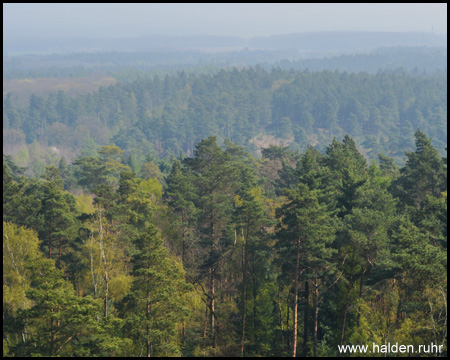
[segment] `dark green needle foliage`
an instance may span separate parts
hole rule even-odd
[[[280,67],[267,71],[265,66],[223,69],[212,67],[199,72],[137,76],[139,69],[119,75],[133,79],[73,97],[65,92],[31,95],[25,105],[13,93],[4,96],[4,153],[3,170],[3,355],[18,357],[40,356],[115,357],[168,356],[271,356],[340,357],[338,346],[380,344],[442,345],[442,356],[447,352],[447,243],[446,76],[404,71],[381,71],[372,74],[283,70],[287,63],[280,62]]]

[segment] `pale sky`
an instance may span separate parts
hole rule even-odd
[[[297,4],[293,3],[271,4],[244,4],[240,3],[216,4],[175,3],[155,4],[95,4],[88,3],[80,4],[47,4],[3,3],[3,29],[7,36],[34,37],[87,37],[102,38],[135,37],[157,34],[164,35],[229,35],[243,37],[263,36],[316,31],[405,31],[447,33],[447,3],[419,4],[415,3],[381,4],[374,3],[352,4]]]

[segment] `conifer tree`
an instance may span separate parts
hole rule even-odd
[[[176,324],[180,324],[188,314],[184,301],[183,294],[190,290],[185,281],[182,266],[169,256],[167,250],[163,245],[157,229],[151,225],[134,241],[136,252],[132,259],[133,267],[133,284],[130,292],[123,300],[128,332],[133,340],[135,347],[133,353],[139,356],[142,346],[146,348],[146,356],[171,356],[179,354],[179,347],[176,337]]]
[[[230,154],[223,151],[216,143],[216,137],[211,136],[197,144],[194,154],[194,159],[186,158],[185,163],[195,176],[194,183],[198,190],[196,205],[200,210],[199,219],[199,231],[202,237],[205,256],[201,267],[204,276],[208,276],[208,291],[207,295],[210,315],[210,331],[212,348],[216,347],[216,337],[215,322],[217,315],[215,310],[216,294],[216,279],[219,269],[219,262],[229,248],[230,242],[226,241],[226,231],[230,222],[232,199],[235,186],[236,169],[232,166]]]
[[[264,236],[263,226],[268,225],[268,221],[263,204],[263,198],[262,189],[256,186],[256,174],[250,167],[242,167],[240,172],[241,184],[240,194],[235,197],[235,210],[234,215],[237,228],[236,231],[242,235],[244,243],[243,246],[243,260],[242,301],[242,326],[241,349],[241,356],[244,356],[244,351],[246,339],[245,335],[246,323],[247,282],[248,264],[248,249],[250,245],[250,241],[256,238]],[[252,305],[256,308],[256,302]]]
[[[400,198],[404,204],[411,206],[417,209],[421,207],[422,202],[426,200],[427,195],[439,198],[441,194],[446,188],[446,173],[444,167],[444,163],[437,150],[433,147],[429,138],[420,129],[415,133],[416,141],[416,152],[405,152],[407,160],[406,164],[400,171],[400,177],[391,185],[391,190],[395,196]]]
[[[58,249],[57,262],[59,269],[62,265],[63,247],[74,238],[74,233],[76,225],[75,214],[75,200],[72,195],[63,193],[63,182],[56,167],[48,167],[43,179],[47,180],[43,185],[43,189],[42,206],[40,210],[44,221],[42,229],[39,232],[42,239],[44,239],[45,248],[48,258],[54,258],[54,248]]]
[[[324,288],[327,281],[335,270],[332,260],[333,251],[331,244],[334,239],[334,230],[332,226],[332,221],[324,205],[320,205],[317,198],[317,191],[311,191],[306,184],[299,184],[296,189],[285,189],[288,202],[278,209],[277,214],[281,219],[277,227],[278,248],[283,272],[288,271],[293,276],[294,290],[293,346],[292,351],[292,356],[296,357],[297,349],[297,335],[299,276],[300,270],[307,271],[308,277],[313,286],[314,302],[314,356],[317,356],[318,330],[318,322],[320,287]]]
[[[193,202],[196,196],[194,187],[192,181],[192,174],[188,173],[182,169],[180,161],[174,160],[172,167],[171,172],[167,178],[167,187],[164,196],[176,219],[175,225],[179,230],[181,238],[181,258],[185,269],[192,266],[193,259],[187,259],[188,247],[193,248],[192,238],[188,235],[191,233],[197,211]]]

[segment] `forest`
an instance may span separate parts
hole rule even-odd
[[[76,154],[89,152],[100,146],[115,145],[122,149],[133,172],[142,164],[149,153],[168,160],[183,153],[192,157],[196,143],[212,135],[217,136],[219,144],[228,139],[256,156],[260,155],[260,149],[274,143],[289,145],[291,150],[305,151],[310,144],[323,152],[334,137],[341,138],[348,134],[353,138],[361,152],[369,159],[376,159],[379,153],[392,157],[399,166],[404,166],[404,151],[414,151],[414,133],[419,128],[432,138],[433,144],[443,157],[447,141],[447,73],[426,74],[387,70],[371,74],[365,72],[351,73],[334,71],[284,70],[276,66],[269,72],[258,65],[239,70],[235,67],[223,69],[214,74],[177,72],[166,76],[139,77],[130,82],[120,82],[83,94],[69,94],[64,90],[33,93],[27,99],[19,98],[16,91],[4,94],[3,115],[3,152],[14,157],[14,161],[20,166],[29,168],[27,175],[38,177],[43,176],[45,165],[57,165],[57,158],[64,156],[71,162]],[[31,86],[32,79],[25,79],[25,86]],[[77,88],[80,84],[74,83],[67,86]]]
[[[447,347],[447,160],[433,146],[429,137],[420,129],[414,133],[415,149],[405,153],[405,166],[399,167],[390,156],[382,155],[370,162],[358,151],[355,141],[347,134],[340,140],[333,138],[322,153],[311,146],[300,152],[281,145],[264,148],[260,159],[226,138],[221,146],[214,135],[196,142],[191,156],[174,157],[170,164],[150,154],[138,169],[130,165],[121,147],[107,144],[80,155],[69,165],[63,157],[57,165],[47,165],[41,177],[24,177],[26,169],[16,164],[8,154],[3,157],[3,356],[339,356],[338,346],[349,344],[441,344],[445,356]]]
[[[213,52],[207,53],[196,50],[151,51],[121,52],[117,51],[63,54],[53,54],[43,55],[31,54],[16,56],[5,56],[3,64],[3,79],[25,79],[49,77],[64,78],[87,76],[100,73],[106,74],[124,82],[129,82],[136,79],[137,75],[144,77],[150,74],[163,76],[167,73],[173,73],[177,71],[201,72],[214,74],[224,67],[239,67],[260,65],[263,69],[270,71],[274,66],[286,70],[298,70],[323,71],[321,70],[376,73],[381,70],[395,70],[402,69],[409,72],[417,72],[429,74],[446,71],[447,67],[447,52],[445,47],[432,47],[428,46],[410,47],[404,45],[392,47],[379,47],[363,52],[344,53],[340,52],[301,52],[295,49],[286,49],[270,50],[245,48],[238,50],[217,53]]]
[[[215,36],[154,36],[129,39],[53,39],[10,38],[4,45],[3,82],[3,356],[8,357],[170,357],[263,357],[413,356],[409,353],[341,351],[347,346],[378,345],[438,346],[439,351],[420,351],[419,356],[447,356],[447,61],[446,36],[427,33],[318,32],[247,38]]]

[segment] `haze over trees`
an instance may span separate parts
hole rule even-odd
[[[188,74],[184,71],[162,77],[141,78],[129,83],[118,83],[87,95],[69,96],[62,90],[45,96],[33,94],[26,105],[22,103],[10,92],[4,98],[4,151],[23,157],[17,162],[24,166],[29,164],[31,146],[37,148],[34,153],[53,147],[73,155],[83,148],[115,144],[142,165],[147,154],[153,151],[156,157],[178,156],[181,151],[192,156],[196,142],[212,134],[222,141],[227,138],[256,155],[257,144],[261,142],[267,146],[268,136],[274,136],[292,148],[303,151],[310,144],[322,149],[336,136],[351,135],[368,158],[373,159],[381,153],[392,157],[401,165],[404,151],[412,151],[414,144],[414,131],[419,127],[432,137],[434,145],[442,155],[447,140],[446,95],[446,75],[417,75],[401,72],[383,72],[372,75],[361,73],[355,74],[326,71],[319,72],[283,70],[275,68],[269,72],[258,66],[245,69],[222,70],[214,75],[202,74]],[[38,175],[43,175],[41,166]]]
[[[447,355],[447,73],[444,49],[435,47],[396,47],[318,59],[283,58],[291,49],[275,54],[267,50],[245,50],[210,56],[196,52],[110,53],[10,57],[4,66],[4,76],[35,93],[3,92],[3,356],[42,356],[200,356],[341,356],[338,346],[375,344],[436,345]],[[310,39],[292,36],[248,40],[255,46],[317,40],[317,46],[330,47],[318,33]],[[40,88],[41,77],[58,77],[67,89]],[[114,80],[108,87],[99,82],[107,77]]]

